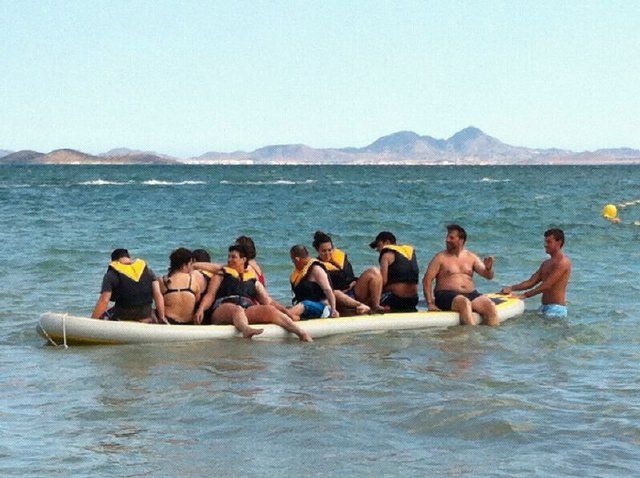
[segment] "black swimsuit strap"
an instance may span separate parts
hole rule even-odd
[[[166,276],[163,276],[163,282],[167,290],[166,291],[164,295],[167,295],[171,293],[186,292],[190,292],[195,298],[196,296],[196,292],[191,289],[192,281],[192,277],[190,273],[189,276],[189,282],[187,287],[185,288],[181,288],[173,289],[169,287],[166,280]]]

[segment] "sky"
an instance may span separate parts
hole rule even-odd
[[[446,139],[467,126],[474,126],[508,144],[539,148],[555,147],[579,151],[621,146],[640,148],[640,2],[632,1],[301,1],[93,1],[0,0],[0,149],[48,151],[66,147],[96,154],[118,147],[155,151],[185,158],[211,151],[250,151],[269,144],[304,144],[314,147],[362,147],[387,134],[404,130]]]

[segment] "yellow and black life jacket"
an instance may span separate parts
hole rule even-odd
[[[236,270],[225,265],[221,271],[223,278],[216,294],[216,300],[231,296],[246,297],[252,299],[256,297],[257,293],[256,289],[257,275],[253,269],[247,269],[242,273],[240,273]]]
[[[419,275],[419,270],[414,247],[410,245],[394,245],[385,245],[380,252],[380,259],[385,252],[393,252],[395,256],[394,262],[389,266],[387,276],[387,284],[406,282],[411,283],[418,283]]]
[[[112,261],[109,265],[108,270],[114,271],[118,277],[118,282],[117,286],[113,288],[111,298],[119,307],[137,307],[149,304],[153,301],[153,292],[152,285],[154,278],[143,259],[137,259],[130,264],[125,264],[119,261]]]
[[[334,248],[331,255],[331,259],[329,262],[321,261],[327,272],[332,284],[333,290],[347,290],[352,282],[358,278],[354,275],[353,269],[345,253],[341,249]]]
[[[318,283],[308,280],[307,277],[313,267],[320,267],[326,271],[325,265],[316,259],[311,259],[304,267],[302,270],[294,269],[290,276],[291,287],[294,294],[293,302],[296,303],[306,300],[316,301],[318,302],[327,299],[324,292]]]

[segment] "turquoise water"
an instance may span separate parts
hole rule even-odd
[[[347,476],[352,475],[399,476],[632,476],[640,474],[640,332],[638,327],[639,261],[640,205],[621,210],[625,223],[613,226],[599,217],[601,206],[640,198],[640,167],[373,167],[46,166],[40,167],[0,167],[0,366],[0,475],[5,476],[205,476]],[[209,248],[216,260],[224,260],[227,245],[240,233],[254,237],[271,293],[281,300],[288,300],[288,247],[297,242],[309,243],[316,228],[332,233],[335,243],[347,251],[357,271],[377,262],[367,243],[382,229],[394,230],[400,241],[416,245],[422,273],[430,257],[443,247],[444,225],[457,220],[469,231],[468,249],[496,256],[496,280],[477,279],[481,292],[527,278],[544,258],[542,231],[556,225],[567,233],[566,251],[575,264],[568,296],[570,313],[566,320],[542,320],[535,312],[539,298],[528,299],[526,314],[497,328],[478,327],[333,337],[305,344],[296,341],[276,342],[225,341],[195,344],[58,348],[46,346],[34,330],[39,313],[50,309],[84,315],[91,313],[111,249],[122,246],[148,261],[156,272],[165,272],[169,251],[178,246]]]

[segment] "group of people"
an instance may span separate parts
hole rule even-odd
[[[256,250],[253,239],[241,235],[228,249],[226,265],[211,262],[208,251],[179,248],[170,253],[168,274],[158,278],[142,259],[132,259],[126,249],[114,249],[92,317],[114,320],[129,320],[179,325],[188,324],[233,324],[247,339],[264,331],[253,325],[274,323],[297,335],[303,341],[312,341],[311,336],[296,323],[300,320],[388,312],[416,312],[418,303],[419,268],[414,245],[398,244],[395,235],[388,231],[381,231],[369,245],[379,253],[379,266],[367,268],[361,275],[356,276],[345,252],[334,245],[330,235],[318,230],[313,236],[313,246],[318,255],[313,258],[305,245],[297,244],[289,250],[293,268],[290,279],[293,296],[292,306],[286,306],[272,298],[267,291],[264,272],[256,260]],[[475,325],[474,311],[486,325],[497,325],[499,321],[495,304],[488,296],[478,292],[473,278],[474,272],[488,279],[494,278],[494,257],[481,258],[465,248],[467,233],[460,225],[447,225],[445,248],[432,258],[422,279],[423,292],[429,310],[458,311],[462,324]],[[545,250],[550,256],[528,280],[501,289],[502,294],[524,291],[516,296],[523,299],[542,293],[542,313],[547,317],[566,317],[566,291],[571,271],[571,260],[563,253],[564,233],[559,229],[549,229],[544,234]]]

